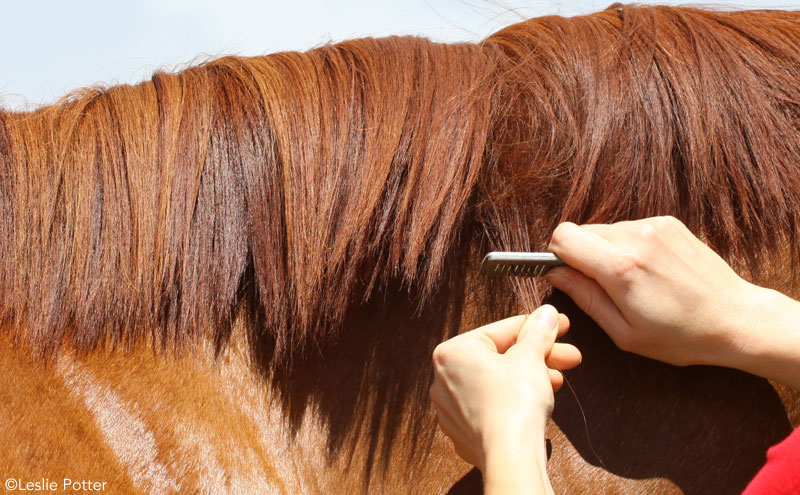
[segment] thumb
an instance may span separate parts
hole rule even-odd
[[[534,353],[538,358],[543,360],[546,355],[550,352],[557,336],[559,319],[557,310],[549,304],[545,304],[536,309],[526,320],[518,336],[516,344],[509,349],[509,352],[519,352]]]

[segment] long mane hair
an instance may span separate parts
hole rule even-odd
[[[485,249],[542,249],[558,221],[607,222],[664,214],[676,215],[750,278],[788,290],[794,289],[800,185],[797,162],[800,155],[800,15],[787,12],[718,12],[680,8],[613,5],[601,13],[577,18],[544,17],[516,24],[477,44],[438,44],[416,37],[353,40],[301,53],[281,53],[255,58],[226,57],[172,74],[159,72],[142,84],[80,90],[52,106],[28,113],[0,112],[0,297],[0,318],[6,331],[46,359],[66,343],[85,352],[105,343],[125,346],[141,338],[180,347],[206,331],[223,346],[238,315],[252,313],[250,332],[274,335],[279,356],[333,335],[347,308],[367,302],[376,289],[393,283],[423,308],[431,292],[445,285],[456,247],[467,245],[471,262]],[[540,293],[530,282],[518,282],[514,293],[523,306]]]

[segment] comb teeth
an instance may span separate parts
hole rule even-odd
[[[481,272],[485,274],[494,275],[507,275],[527,277],[534,277],[541,276],[547,273],[551,267],[562,265],[565,263],[552,253],[518,252],[491,252],[486,255],[481,263]]]
[[[542,276],[548,271],[551,266],[547,265],[537,265],[518,263],[496,263],[493,274],[502,275],[527,276]]]

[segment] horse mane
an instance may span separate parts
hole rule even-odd
[[[141,84],[79,90],[54,105],[28,113],[0,112],[0,263],[0,321],[9,333],[47,359],[66,343],[84,352],[105,344],[128,346],[146,336],[163,346],[184,345],[206,330],[222,346],[243,306],[258,305],[262,314],[252,331],[274,335],[278,350],[291,352],[335,332],[347,308],[367,302],[377,289],[397,281],[423,307],[429,295],[448,281],[445,266],[459,244],[498,249],[542,249],[558,221],[606,222],[664,214],[676,215],[752,279],[794,284],[800,184],[796,170],[800,149],[800,15],[786,12],[719,12],[685,8],[614,6],[597,14],[575,18],[544,17],[512,25],[478,44],[439,44],[413,37],[353,40],[300,53],[292,52],[252,58],[226,57],[172,74],[160,72]],[[515,295],[524,302],[539,293],[530,283],[518,283]]]

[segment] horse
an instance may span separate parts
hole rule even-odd
[[[368,38],[260,57],[223,57],[174,73],[158,72],[142,84],[79,89],[52,105],[26,112],[0,111],[0,439],[0,467],[6,491],[98,491],[157,494],[194,493],[482,493],[480,473],[459,459],[437,427],[428,397],[431,351],[442,339],[548,301],[571,317],[572,329],[565,339],[583,350],[584,363],[568,373],[547,431],[548,469],[556,493],[738,493],[764,462],[766,450],[800,424],[800,396],[789,388],[732,370],[707,367],[674,367],[623,352],[563,295],[532,278],[486,278],[477,273],[480,259],[487,250],[542,250],[558,222],[597,223],[664,215],[677,216],[747,279],[797,297],[798,219],[800,208],[800,14],[780,11],[727,12],[689,8],[614,5],[590,16],[534,18],[505,28],[479,43],[440,44],[416,37]]]

